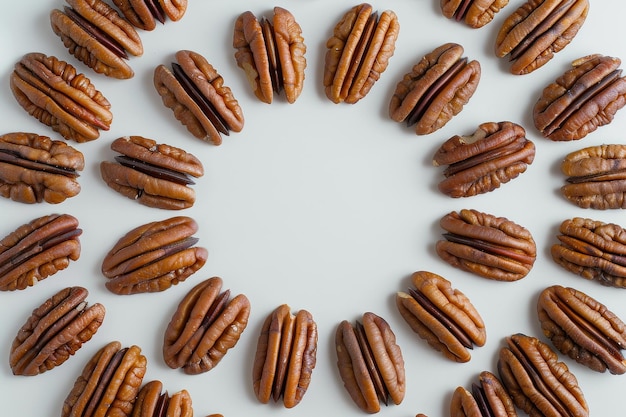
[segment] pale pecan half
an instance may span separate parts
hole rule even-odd
[[[482,371],[479,375],[479,383],[473,383],[470,391],[461,386],[457,387],[452,396],[450,407],[450,417],[517,417],[517,412],[510,396],[498,378],[492,373],[488,371]]]
[[[131,417],[193,417],[192,399],[188,391],[184,389],[170,395],[167,391],[163,392],[163,385],[161,381],[153,380],[144,385],[139,392],[132,411]]]
[[[168,366],[173,369],[182,368],[186,374],[199,374],[210,370],[217,366],[229,350],[235,347],[247,325],[250,312],[250,304],[248,299],[243,293],[230,298],[230,290],[221,291],[223,282],[220,277],[213,277],[199,283],[186,294],[179,304],[164,333],[163,350],[163,359]]]
[[[187,0],[113,0],[113,2],[119,9],[127,20],[134,26],[147,31],[155,30],[157,21],[164,25],[167,17],[172,21],[179,21],[185,14],[187,7]]]
[[[470,27],[475,29],[480,28],[491,22],[496,14],[508,4],[509,0],[441,0],[440,5],[443,15],[448,18],[463,22]]]

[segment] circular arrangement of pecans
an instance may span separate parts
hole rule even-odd
[[[92,155],[83,149],[111,129],[116,109],[95,84],[104,79],[121,84],[137,76],[132,64],[146,53],[142,37],[166,24],[175,31],[193,5],[184,0],[63,0],[49,14],[50,34],[68,50],[65,57],[27,50],[7,75],[10,100],[38,122],[40,133],[8,125],[0,135],[0,195],[10,204],[56,211],[20,221],[1,213],[9,231],[0,241],[0,293],[34,292],[23,313],[30,314],[6,344],[11,378],[55,372],[86,344],[99,345],[71,386],[51,387],[64,396],[60,416],[193,417],[192,390],[177,387],[171,395],[166,382],[146,377],[153,361],[189,376],[210,373],[250,332],[257,335],[256,351],[250,352],[245,391],[259,403],[296,410],[315,381],[319,355],[332,356],[337,387],[343,385],[346,402],[358,413],[374,414],[406,402],[411,395],[411,380],[428,379],[409,370],[423,341],[445,365],[471,362],[473,353],[492,343],[497,346],[492,370],[482,370],[468,390],[460,380],[443,394],[451,417],[513,417],[517,415],[587,417],[591,414],[579,373],[625,375],[626,323],[598,296],[576,288],[576,282],[613,292],[626,288],[626,221],[594,219],[593,209],[611,214],[626,208],[626,145],[614,141],[567,151],[557,165],[566,182],[556,193],[570,210],[590,210],[554,226],[552,246],[542,252],[531,229],[504,215],[467,207],[442,213],[433,223],[444,231],[429,249],[450,272],[446,277],[427,270],[408,271],[409,289],[388,287],[397,315],[378,315],[354,297],[368,285],[343,296],[356,319],[338,319],[335,329],[318,328],[315,310],[293,310],[285,299],[272,311],[255,311],[256,293],[231,295],[229,278],[196,278],[209,259],[209,251],[197,236],[202,222],[184,212],[207,195],[196,183],[205,176],[204,155],[191,153],[169,138],[144,137],[139,131],[111,139],[112,160],[99,160],[99,178],[114,192],[106,197],[113,201],[132,199],[161,218],[137,225],[101,247],[100,285],[121,300],[148,299],[179,285],[191,285],[169,313],[170,322],[141,324],[161,337],[160,358],[136,345],[102,338],[99,331],[116,305],[89,300],[89,289],[78,284],[41,297],[31,287],[69,269],[82,256],[80,218],[63,211],[63,204],[81,193],[81,177]],[[402,48],[402,19],[389,4],[379,12],[373,4],[361,3],[338,10],[335,21],[326,22],[328,37],[315,46],[297,14],[285,6],[266,8],[264,18],[249,10],[232,17],[231,32],[224,34],[236,72],[211,65],[210,53],[181,49],[170,51],[171,64],[160,63],[147,75],[158,108],[182,124],[187,135],[213,150],[228,146],[227,136],[244,131],[244,103],[235,94],[295,108],[308,85],[333,105],[360,105],[383,77],[398,77],[381,106],[386,121],[406,123],[408,137],[433,135],[468,108],[484,83],[484,63],[466,56],[462,41],[431,42],[422,56],[390,72],[397,48]],[[474,131],[442,139],[428,162],[443,168],[436,187],[440,198],[464,204],[505,187],[527,171],[542,151],[535,135],[549,143],[575,143],[614,121],[626,103],[626,77],[622,77],[621,59],[597,50],[576,58],[559,72],[556,56],[575,40],[595,6],[587,0],[440,0],[441,21],[475,32],[497,20],[493,57],[507,59],[506,77],[530,78],[551,66],[557,75],[547,86],[530,85],[537,97],[524,120],[477,121]],[[572,281],[565,287],[546,279],[530,310],[536,335],[515,328],[502,340],[491,341],[483,305],[474,304],[466,294],[474,278],[494,288],[493,305],[498,303],[496,286],[513,286],[529,278],[538,259],[547,258]],[[250,92],[238,92],[224,81],[242,77]],[[322,51],[323,62],[306,61],[312,46]],[[257,329],[247,330],[253,313],[265,318]],[[330,346],[317,346],[320,333],[332,333]],[[406,324],[416,340],[404,344]],[[304,78],[317,68],[319,79]],[[490,118],[489,109],[482,109],[481,117]],[[415,417],[427,417],[418,408]],[[167,216],[174,209],[183,214]]]

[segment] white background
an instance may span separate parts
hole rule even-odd
[[[81,258],[65,270],[26,290],[0,294],[0,407],[2,415],[55,416],[85,363],[102,346],[112,340],[139,345],[149,361],[145,382],[159,378],[170,393],[186,388],[191,393],[196,414],[317,416],[322,415],[362,416],[344,389],[335,365],[334,332],[341,319],[355,320],[368,310],[385,317],[395,332],[406,362],[407,392],[402,405],[382,407],[381,416],[412,416],[421,412],[433,417],[447,415],[451,394],[459,384],[468,388],[482,370],[495,371],[498,352],[506,336],[519,331],[542,338],[535,311],[536,296],[545,287],[556,283],[575,287],[604,303],[620,317],[626,318],[623,289],[604,287],[563,270],[552,261],[549,251],[561,222],[576,215],[626,225],[624,212],[583,210],[566,201],[558,190],[565,180],[558,167],[565,154],[586,146],[624,142],[625,113],[579,142],[555,143],[541,137],[532,125],[531,110],[542,89],[569,68],[571,60],[594,53],[626,57],[622,2],[593,1],[588,17],[574,41],[545,66],[525,77],[508,74],[508,62],[493,55],[494,40],[501,23],[523,2],[513,1],[488,25],[476,31],[441,15],[438,0],[396,0],[373,2],[374,8],[395,10],[402,28],[387,71],[364,99],[354,105],[331,103],[322,88],[325,42],[341,15],[358,2],[314,0],[255,1],[191,0],[183,20],[160,25],[152,32],[140,32],[146,53],[128,61],[135,71],[133,80],[113,80],[94,73],[72,57],[50,29],[49,11],[63,6],[61,0],[13,1],[0,18],[0,133],[24,131],[60,138],[56,133],[27,115],[12,97],[8,80],[14,64],[26,53],[37,51],[69,61],[86,74],[111,103],[114,120],[110,130],[91,143],[71,144],[85,154],[86,166],[80,178],[81,194],[59,205],[27,205],[4,199],[0,202],[0,236],[37,217],[56,212],[76,215],[83,230]],[[185,282],[162,293],[120,296],[107,292],[100,266],[105,253],[132,227],[177,215],[192,216],[199,224],[199,244],[210,250],[207,264]],[[192,377],[166,367],[161,356],[162,334],[180,299],[198,282],[219,275],[233,294],[245,293],[253,305],[249,324],[238,344],[208,373]],[[202,160],[206,173],[196,184],[197,202],[192,208],[177,213],[145,207],[110,190],[99,177],[99,161],[112,159],[109,143],[122,135],[141,135],[188,150]],[[432,155],[443,141],[456,134],[470,134],[481,122],[505,120],[523,124],[537,149],[534,163],[519,177],[490,194],[461,199],[447,198],[436,189],[443,169],[431,166]],[[269,15],[276,4],[289,9],[303,28],[308,60],[304,90],[297,103],[290,105],[281,97],[269,106],[256,100],[233,57],[232,28],[237,15],[248,9],[258,16]],[[441,130],[426,136],[416,136],[413,130],[390,120],[386,108],[397,82],[421,57],[446,41],[463,44],[466,56],[480,61],[483,74],[477,91],[464,110]],[[442,232],[437,221],[448,212],[468,208],[506,217],[529,229],[537,242],[538,258],[529,276],[515,283],[493,282],[452,268],[439,259],[433,249]],[[243,132],[230,135],[219,148],[192,137],[161,102],[152,85],[152,71],[158,64],[169,64],[178,49],[190,49],[202,54],[217,68],[243,108],[246,120]],[[89,301],[104,303],[108,313],[97,335],[63,365],[36,377],[13,377],[7,361],[12,340],[33,309],[61,288],[81,284],[90,291]],[[319,327],[318,360],[308,392],[297,407],[288,411],[280,404],[259,404],[252,391],[251,368],[261,322],[281,303],[312,312]],[[470,298],[486,322],[488,341],[466,364],[451,363],[412,333],[395,308],[394,294],[407,288],[411,272],[424,269],[442,275]],[[593,416],[621,415],[625,376],[596,373],[563,357],[580,382]]]

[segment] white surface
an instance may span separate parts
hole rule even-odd
[[[503,20],[523,2],[514,0],[486,27],[475,30],[441,16],[438,1],[397,0],[373,2],[374,7],[394,9],[402,27],[390,66],[368,96],[354,105],[335,105],[325,97],[321,84],[326,40],[342,14],[358,2],[343,1],[191,1],[184,19],[141,33],[145,56],[129,60],[136,74],[132,80],[116,80],[97,75],[70,56],[49,27],[48,11],[62,7],[61,0],[14,1],[0,18],[0,131],[28,131],[59,138],[54,132],[26,114],[10,95],[9,76],[13,66],[26,52],[39,51],[70,62],[86,73],[112,104],[114,119],[111,129],[93,143],[71,144],[85,154],[86,167],[80,178],[81,194],[59,205],[27,205],[0,199],[1,237],[36,217],[62,211],[77,217],[83,230],[81,258],[67,269],[27,290],[0,294],[0,399],[2,415],[59,416],[63,400],[89,357],[110,340],[139,345],[149,360],[145,381],[160,379],[171,393],[186,388],[192,396],[196,414],[317,416],[322,415],[364,415],[350,399],[338,376],[333,342],[336,325],[343,319],[354,320],[367,310],[385,317],[396,334],[406,362],[407,392],[404,403],[383,408],[379,415],[410,416],[421,412],[433,417],[448,415],[450,395],[458,385],[469,387],[481,370],[495,371],[496,355],[506,336],[519,331],[542,338],[535,313],[536,295],[546,286],[557,283],[579,289],[603,302],[620,317],[626,318],[624,291],[587,281],[558,267],[548,255],[561,221],[578,215],[626,225],[623,211],[585,211],[565,201],[558,191],[564,179],[559,170],[560,159],[571,151],[595,144],[624,142],[625,113],[579,142],[553,143],[539,136],[532,124],[531,109],[544,86],[568,69],[570,61],[593,52],[626,58],[624,15],[626,7],[618,2],[593,2],[588,18],[575,40],[540,70],[525,76],[509,75],[507,62],[492,55],[495,36]],[[210,251],[207,265],[185,282],[162,293],[118,297],[105,289],[99,265],[108,249],[132,227],[177,215],[188,215],[198,220],[200,244]],[[239,342],[213,371],[192,377],[166,367],[161,357],[162,334],[179,300],[200,280],[216,275],[223,277],[226,289],[249,296],[252,307],[249,325]],[[99,162],[113,157],[108,144],[119,136],[138,134],[185,149],[202,159],[207,174],[196,183],[197,203],[190,209],[174,212],[144,207],[110,190],[99,177]],[[509,120],[522,124],[537,147],[536,160],[523,175],[490,194],[453,200],[437,192],[443,169],[431,166],[431,157],[442,141],[453,135],[471,133],[481,122]],[[238,14],[249,9],[259,16],[270,13],[274,4],[289,8],[303,28],[308,64],[303,94],[292,106],[279,97],[271,106],[257,101],[233,58],[232,26]],[[442,232],[437,221],[447,212],[469,207],[510,219],[528,228],[536,240],[539,256],[529,276],[515,283],[496,283],[452,268],[438,258],[433,249]],[[387,117],[387,105],[397,82],[423,55],[449,40],[463,44],[466,56],[480,61],[483,75],[477,91],[465,109],[441,130],[421,137]],[[219,148],[193,138],[161,102],[152,85],[152,71],[158,64],[170,62],[178,49],[191,49],[204,55],[223,76],[243,108],[246,120],[243,132],[226,137]],[[259,404],[253,394],[250,373],[260,325],[266,316],[280,303],[311,311],[319,326],[318,360],[308,392],[295,409]],[[62,366],[36,377],[14,377],[8,365],[10,343],[33,309],[61,288],[76,284],[90,289],[89,302],[102,302],[108,313],[97,335]],[[442,274],[470,298],[487,323],[488,343],[474,351],[470,363],[460,364],[449,362],[412,333],[395,308],[394,293],[409,286],[408,276],[418,269]],[[611,415],[621,408],[625,376],[597,374],[563,357],[577,377],[593,416]]]

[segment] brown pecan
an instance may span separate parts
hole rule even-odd
[[[89,306],[86,300],[88,292],[85,288],[79,287],[64,288],[55,294],[34,310],[26,322],[20,329],[12,343],[9,362],[14,375],[38,375],[61,365],[81,348],[83,344],[90,340],[103,322],[105,315],[104,305],[97,303]]]
[[[457,362],[466,362],[472,359],[468,349],[472,349],[476,346],[483,346],[486,341],[486,332],[484,323],[480,315],[471,302],[461,291],[453,288],[448,280],[436,274],[425,271],[417,271],[410,277],[415,288],[411,288],[406,292],[398,292],[396,296],[396,305],[401,315],[415,332],[432,347],[443,354],[447,358]]]
[[[117,139],[111,143],[111,149],[122,154],[115,157],[115,161],[102,161],[100,167],[101,176],[108,186],[125,196],[147,206],[164,209],[177,210],[183,209],[193,206],[195,199],[195,191],[188,186],[194,184],[192,177],[198,178],[204,174],[203,166],[199,159],[182,149],[165,144],[158,144],[155,140],[139,136],[126,136]]]
[[[271,397],[276,403],[282,395],[285,408],[292,408],[300,402],[307,390],[311,379],[312,372],[316,364],[317,342],[318,335],[317,326],[311,314],[305,310],[300,310],[293,316],[289,305],[283,304],[276,308],[265,320],[258,340],[253,369],[253,386],[256,397],[261,403],[268,403]]]
[[[468,58],[462,57],[464,50],[461,45],[454,43],[446,43],[424,56],[403,78],[397,85],[389,105],[389,114],[391,119],[397,122],[406,122],[408,127],[415,125],[416,134],[423,135],[431,133],[442,127],[463,109],[464,105],[468,103],[477,88],[480,79],[481,69],[479,62],[474,60],[468,62]]]
[[[247,325],[250,312],[250,304],[248,299],[243,293],[231,298],[230,290],[221,291],[223,280],[219,277],[213,277],[199,283],[186,294],[179,304],[164,333],[163,350],[163,357],[166,364],[173,369],[182,368],[186,374],[199,374],[213,369],[223,358],[229,350],[235,346]]]
[[[10,84],[13,95],[22,108],[42,123],[48,126],[65,138],[81,142],[91,141],[98,138],[101,130],[109,130],[113,117],[110,111],[111,106],[107,99],[95,87],[85,75],[77,72],[72,65],[55,57],[49,56],[39,53],[28,53],[15,66],[10,78]]]
[[[556,353],[546,344],[533,337],[518,333],[506,338],[507,346],[500,349],[497,366],[500,379],[513,400],[514,404],[531,416],[562,417],[587,417],[589,413],[587,402],[575,376],[569,370],[566,364],[559,361]]]
[[[482,371],[479,376],[479,383],[473,383],[470,391],[461,386],[457,387],[452,396],[450,407],[450,417],[517,417],[517,413],[512,400],[508,393],[498,378],[492,373],[488,371]]]
[[[199,54],[188,50],[181,50],[176,53],[176,62],[172,63],[172,71],[163,65],[156,66],[154,73],[154,85],[164,105],[172,110],[175,116],[187,129],[195,137],[217,145],[222,144],[222,135],[229,135],[230,131],[239,132],[243,129],[244,119],[242,110],[229,87],[225,86],[223,78],[207,60]]]
[[[70,262],[78,260],[80,256],[81,248],[79,237],[82,232],[78,227],[78,220],[73,216],[66,214],[53,214],[34,219],[30,222],[19,227],[0,241],[0,291],[20,290],[34,285],[38,282],[68,267]]]
[[[480,28],[489,23],[493,20],[495,14],[508,4],[509,0],[441,0],[440,4],[443,15],[448,18],[463,22],[470,27],[475,29]]]
[[[81,190],[77,178],[84,167],[84,157],[81,152],[63,142],[33,133],[16,132],[0,136],[0,195],[18,202],[27,203],[39,203],[43,201],[53,204],[61,203],[67,198],[76,196]]]
[[[527,139],[525,129],[516,123],[506,121],[497,123],[493,122],[481,124],[473,134],[464,136],[455,135],[443,143],[433,157],[433,166],[448,165],[444,172],[445,179],[439,183],[439,190],[450,197],[467,197],[492,191],[523,173],[534,160],[535,152],[534,143]]]
[[[265,17],[259,21],[252,12],[248,11],[241,14],[235,22],[233,38],[233,46],[236,50],[235,57],[237,64],[243,71],[256,97],[264,103],[272,103],[274,93],[279,94],[284,91],[288,103],[294,103],[302,92],[305,77],[306,59],[306,47],[300,26],[296,21],[292,13],[282,7],[274,7],[272,22]]]
[[[167,391],[163,392],[163,385],[161,381],[153,380],[144,385],[139,392],[133,408],[131,417],[193,417],[192,399],[188,391],[183,389],[171,395]]]
[[[518,75],[527,74],[541,67],[553,58],[554,54],[560,51],[571,42],[585,21],[589,7],[589,0],[528,0],[506,19],[500,29],[496,38],[495,49],[496,56],[501,58],[507,56],[512,63],[510,73]]]
[[[343,102],[353,104],[366,96],[388,66],[388,62],[395,52],[395,46],[400,28],[396,14],[390,10],[386,10],[379,14],[367,2],[355,6],[346,12],[334,28],[332,36],[327,40],[323,80],[326,95],[332,102],[337,103]]]
[[[388,404],[389,398],[396,405],[401,403],[404,398],[406,387],[404,361],[400,348],[396,343],[395,335],[389,325],[382,317],[370,312],[363,313],[362,321],[356,321],[355,326],[345,320],[340,323],[335,333],[335,342],[337,357],[337,364],[341,378],[348,393],[359,408],[369,413],[377,413],[380,409],[380,403]]]
[[[146,371],[147,360],[137,345],[122,348],[120,342],[114,341],[109,343],[96,352],[84,367],[81,374],[76,380],[73,387],[63,403],[61,417],[77,416],[115,416],[126,417],[130,416]]]
[[[51,25],[54,33],[59,36],[70,53],[96,72],[118,79],[127,79],[134,77],[134,72],[125,60],[131,55],[140,57],[143,53],[143,46],[139,35],[131,24],[127,21],[114,9],[102,0],[65,0],[68,4],[63,11],[56,9],[52,10],[50,14]]]
[[[113,2],[119,9],[127,20],[133,25],[138,28],[148,31],[156,29],[156,22],[165,23],[167,17],[174,22],[183,18],[187,8],[187,0],[113,0]]]
[[[584,148],[570,153],[566,156],[561,164],[561,170],[567,177],[567,184],[561,187],[562,194],[570,201],[582,208],[605,209],[613,209],[626,208],[626,145],[615,144],[601,145]]]
[[[599,301],[576,289],[553,285],[543,290],[538,298],[537,307],[538,316],[544,335],[550,339],[557,350],[593,370],[599,372],[604,372],[608,369],[611,374],[626,374],[626,360],[621,351],[626,348],[626,326],[623,321]]]
[[[448,232],[442,236],[446,239],[436,242],[436,248],[437,254],[450,265],[486,278],[501,281],[516,281],[526,276],[530,271],[536,259],[536,244],[530,232],[525,228],[505,218],[479,212],[475,210],[464,209],[458,212],[452,212],[444,216],[440,221],[440,226]]]
[[[178,216],[160,221],[151,222],[134,228],[121,238],[107,254],[102,264],[102,272],[107,279],[106,287],[115,294],[130,294],[163,291],[185,280],[204,265],[208,256],[207,249],[193,246],[199,241],[192,235],[198,231],[198,226],[194,219],[184,216]]]
[[[533,107],[533,118],[535,126],[544,136],[554,141],[565,141],[581,139],[601,126],[609,124],[614,118],[616,112],[626,104],[626,78],[622,76],[621,59],[597,54],[580,58],[574,61],[571,68],[544,89],[541,96]]]
[[[562,222],[559,229],[561,234],[557,236],[560,243],[553,245],[551,249],[552,258],[558,264],[567,270],[589,280],[595,280],[603,285],[621,288],[626,288],[626,230],[619,225],[585,218],[576,217]]]

